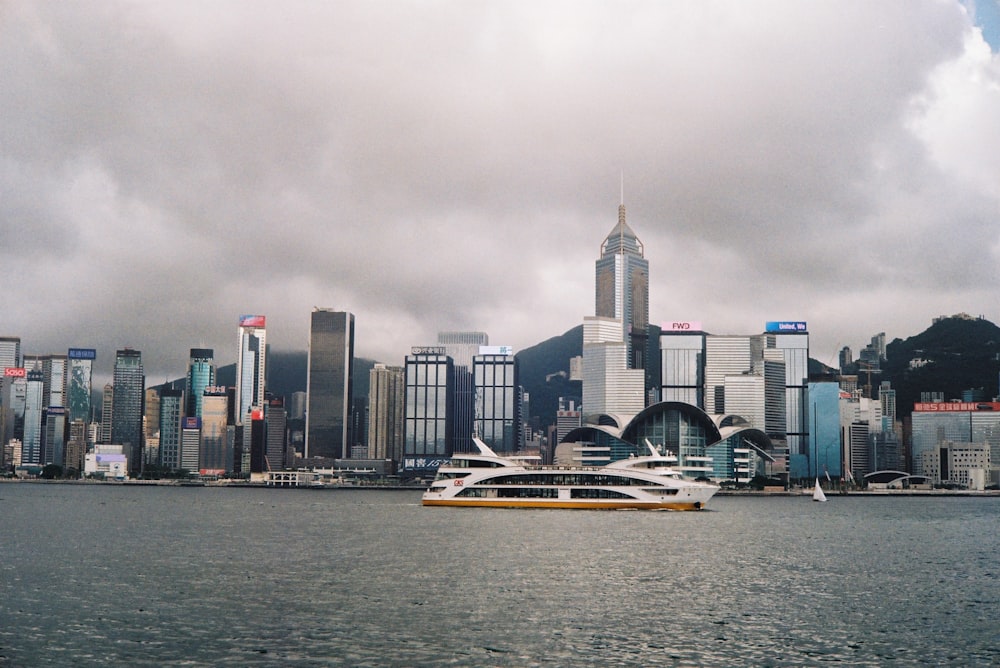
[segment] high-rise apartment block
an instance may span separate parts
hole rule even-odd
[[[353,403],[354,315],[348,312],[317,308],[311,313],[310,336],[308,358],[305,451],[306,458],[322,457],[336,459],[349,457],[351,449],[350,414]]]
[[[262,407],[266,385],[266,317],[262,315],[241,315],[239,322],[239,343],[237,365],[235,414],[236,424],[242,424],[250,409]]]
[[[369,456],[375,459],[390,459],[398,464],[402,458],[404,401],[405,397],[405,372],[403,367],[388,366],[383,364],[375,364],[369,374],[369,415],[368,446]]]
[[[0,368],[17,368],[22,367],[21,342],[20,337],[0,336]]]

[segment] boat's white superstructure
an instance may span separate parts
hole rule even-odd
[[[676,459],[661,455],[649,445],[650,455],[617,461],[600,467],[559,467],[528,464],[524,460],[501,457],[477,438],[473,438],[480,454],[455,454],[449,463],[439,468],[437,476],[421,499],[424,506],[442,506],[549,508],[652,509],[700,510],[719,489],[716,485],[684,479],[668,465]]]

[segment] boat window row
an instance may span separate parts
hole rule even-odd
[[[579,488],[570,490],[570,497],[576,499],[634,499],[632,496],[618,491],[599,488]]]
[[[453,457],[448,465],[449,467],[456,468],[498,468],[506,466],[502,463],[493,461],[487,461],[475,459],[466,459]]]
[[[459,478],[464,478],[472,474],[466,471],[453,472],[451,471],[443,471],[439,469],[438,474],[437,472],[436,480],[454,479]]]
[[[558,473],[528,472],[519,474],[501,475],[480,481],[478,485],[550,485],[573,486],[629,486],[638,485],[647,486],[651,484],[648,480],[642,480],[619,475],[596,473]]]
[[[557,499],[559,490],[555,488],[515,487],[511,488],[467,488],[458,493],[456,497],[489,498],[521,498],[544,499]]]

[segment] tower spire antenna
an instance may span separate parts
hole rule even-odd
[[[621,173],[621,188],[620,205],[624,205],[624,171],[622,168]]]

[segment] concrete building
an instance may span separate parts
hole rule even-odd
[[[399,465],[403,454],[405,382],[405,368],[376,363],[371,370],[369,376],[369,415],[368,448],[369,456],[374,459],[389,459]]]
[[[238,337],[238,355],[236,371],[235,404],[234,408],[236,424],[242,424],[251,409],[262,407],[265,396],[267,351],[266,336],[266,315],[242,315],[239,320]]]
[[[637,415],[645,407],[645,378],[643,369],[629,368],[628,363],[628,347],[622,337],[621,320],[596,316],[584,317],[583,348],[583,379],[582,388],[583,412],[588,415],[608,413],[626,415]]]

